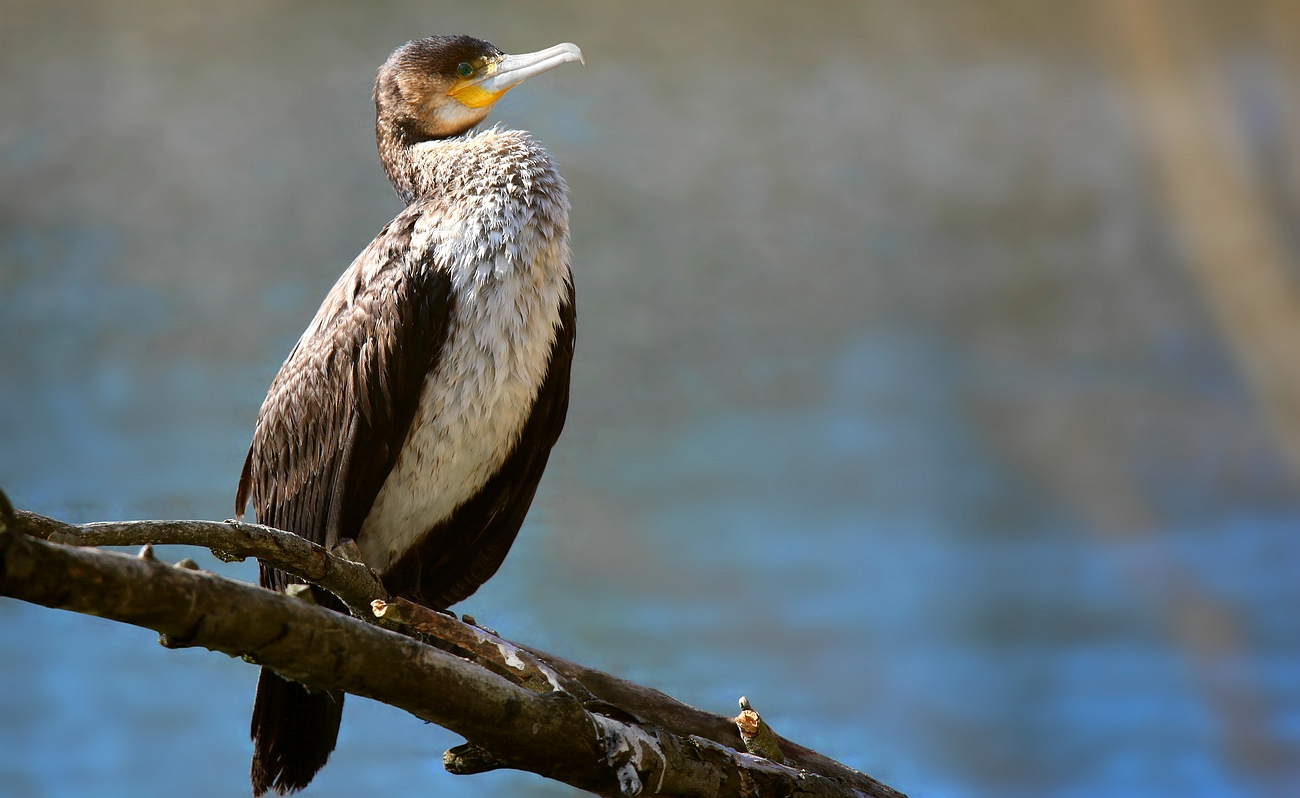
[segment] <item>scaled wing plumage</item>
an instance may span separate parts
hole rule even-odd
[[[390,223],[342,275],[275,379],[263,404],[237,494],[238,510],[251,498],[259,522],[300,535],[322,545],[333,546],[342,538],[355,538],[407,435],[426,375],[435,367],[447,330],[452,297],[448,275],[431,263],[412,269],[406,261],[426,254],[409,250],[411,234],[421,212],[412,206]],[[287,579],[278,571],[263,574],[264,586],[281,588]]]
[[[259,522],[295,533],[330,548],[343,538],[356,538],[407,437],[428,375],[437,369],[449,333],[455,300],[447,270],[427,250],[411,249],[412,234],[422,216],[437,211],[417,202],[392,221],[341,277],[273,382],[260,414],[236,498],[239,509],[251,498]],[[380,573],[389,591],[435,607],[445,607],[470,595],[497,570],[521,526],[567,414],[570,372],[576,327],[572,282],[561,303],[545,375],[511,452],[485,483],[447,517],[440,519]],[[264,568],[262,585],[280,590],[293,580],[281,572]]]

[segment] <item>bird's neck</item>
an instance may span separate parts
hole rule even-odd
[[[384,168],[394,188],[408,206],[421,201],[435,200],[442,207],[457,206],[463,211],[471,211],[482,203],[475,199],[497,191],[511,196],[520,191],[536,194],[532,201],[554,204],[560,216],[567,215],[567,200],[564,184],[548,154],[524,132],[493,128],[480,132],[468,132],[439,139],[409,140],[396,133],[379,135],[379,149]]]
[[[438,164],[445,154],[444,150],[461,149],[469,130],[456,135],[437,138],[417,137],[398,126],[379,124],[377,128],[377,141],[381,163],[393,187],[407,205],[440,192],[444,189]]]
[[[428,169],[423,168],[428,157],[415,146],[422,141],[413,139],[407,132],[392,124],[379,124],[377,128],[377,143],[381,163],[393,187],[407,205],[430,192]]]

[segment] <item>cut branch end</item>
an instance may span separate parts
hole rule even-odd
[[[741,710],[738,716],[734,719],[746,748],[749,753],[780,764],[786,764],[787,760],[778,742],[775,734],[770,727],[753,708],[747,698],[742,696],[739,701]]]

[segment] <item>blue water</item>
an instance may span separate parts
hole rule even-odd
[[[571,188],[580,323],[570,418],[524,530],[499,574],[461,608],[509,637],[656,687],[700,707],[730,715],[745,694],[778,730],[915,796],[1290,796],[1300,794],[1300,494],[1282,447],[1200,288],[1142,145],[1139,119],[1073,5],[848,3],[464,4],[393,2],[318,6],[86,3],[67,15],[51,4],[14,2],[0,16],[0,418],[0,484],[18,506],[74,521],[226,516],[265,387],[340,270],[399,208],[373,157],[372,71],[393,46],[438,24],[521,50],[574,40],[589,61],[512,92],[493,118],[533,131],[554,153]],[[0,796],[246,795],[254,667],[210,652],[164,650],[143,630],[0,600]],[[455,736],[379,704],[349,698],[337,751],[306,796],[574,794],[564,787],[512,772],[453,778],[440,765]],[[1264,46],[1206,38],[1240,100],[1246,147],[1279,231],[1295,213],[1277,154],[1295,81]],[[252,580],[253,567],[167,547],[229,577]],[[1245,30],[1247,7],[1224,3],[1216,12]]]
[[[634,452],[595,457],[576,481],[622,507],[636,541],[596,568],[566,559],[565,531],[544,520],[557,497],[550,491],[501,574],[464,607],[509,635],[653,685],[698,705],[725,713],[745,693],[781,731],[918,796],[991,794],[1258,795],[1268,785],[1223,750],[1224,708],[1215,706],[1215,691],[1237,687],[1260,698],[1269,735],[1292,746],[1300,732],[1300,689],[1293,609],[1300,597],[1300,544],[1293,533],[1300,507],[1231,512],[1130,543],[1098,540],[1046,501],[1033,501],[970,431],[958,406],[964,365],[951,348],[924,336],[881,332],[849,343],[822,365],[826,401],[797,411],[729,413],[685,424]],[[3,683],[19,687],[0,693],[0,781],[15,795],[108,795],[174,791],[218,795],[242,790],[254,668],[217,654],[161,649],[148,632],[7,602],[0,605]],[[559,789],[507,773],[457,780],[441,772],[440,751],[456,738],[389,708],[352,698],[335,757],[310,794],[449,792],[470,795]],[[1179,576],[1234,613],[1249,647],[1200,664],[1171,633],[1161,607],[1166,589],[1149,580]],[[120,456],[116,436],[94,428],[78,444],[89,462]],[[131,491],[135,475],[99,472],[107,495]],[[201,556],[204,567],[251,580],[251,565],[226,566]],[[193,466],[178,481],[206,485],[207,468]],[[1019,503],[1018,516],[1009,524],[1003,506]],[[46,486],[49,492],[68,490],[60,477]]]

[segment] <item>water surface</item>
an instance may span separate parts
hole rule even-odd
[[[729,714],[746,694],[778,730],[916,796],[1285,795],[1300,791],[1299,495],[1284,452],[1189,266],[1188,248],[1154,178],[1140,118],[1092,5],[992,3],[325,4],[16,2],[0,20],[0,483],[17,505],[74,521],[154,517],[227,518],[257,408],[272,376],[336,276],[399,207],[375,160],[369,92],[375,68],[396,44],[431,32],[469,32],[517,52],[574,40],[588,57],[509,94],[493,118],[531,131],[553,151],[570,185],[580,324],[570,419],[520,539],[498,576],[461,607],[508,636],[658,688],[705,709]],[[0,794],[20,796],[242,794],[255,669],[215,653],[163,650],[143,631],[0,600]],[[1206,4],[1186,17],[1202,25],[1206,61],[1220,72],[1279,236],[1295,232],[1286,106],[1300,76],[1267,33],[1265,5]],[[460,740],[392,709],[350,697],[337,753],[305,795],[571,795],[569,789],[512,772],[455,779],[441,771],[441,751]],[[246,580],[254,569],[198,557],[203,566]]]

